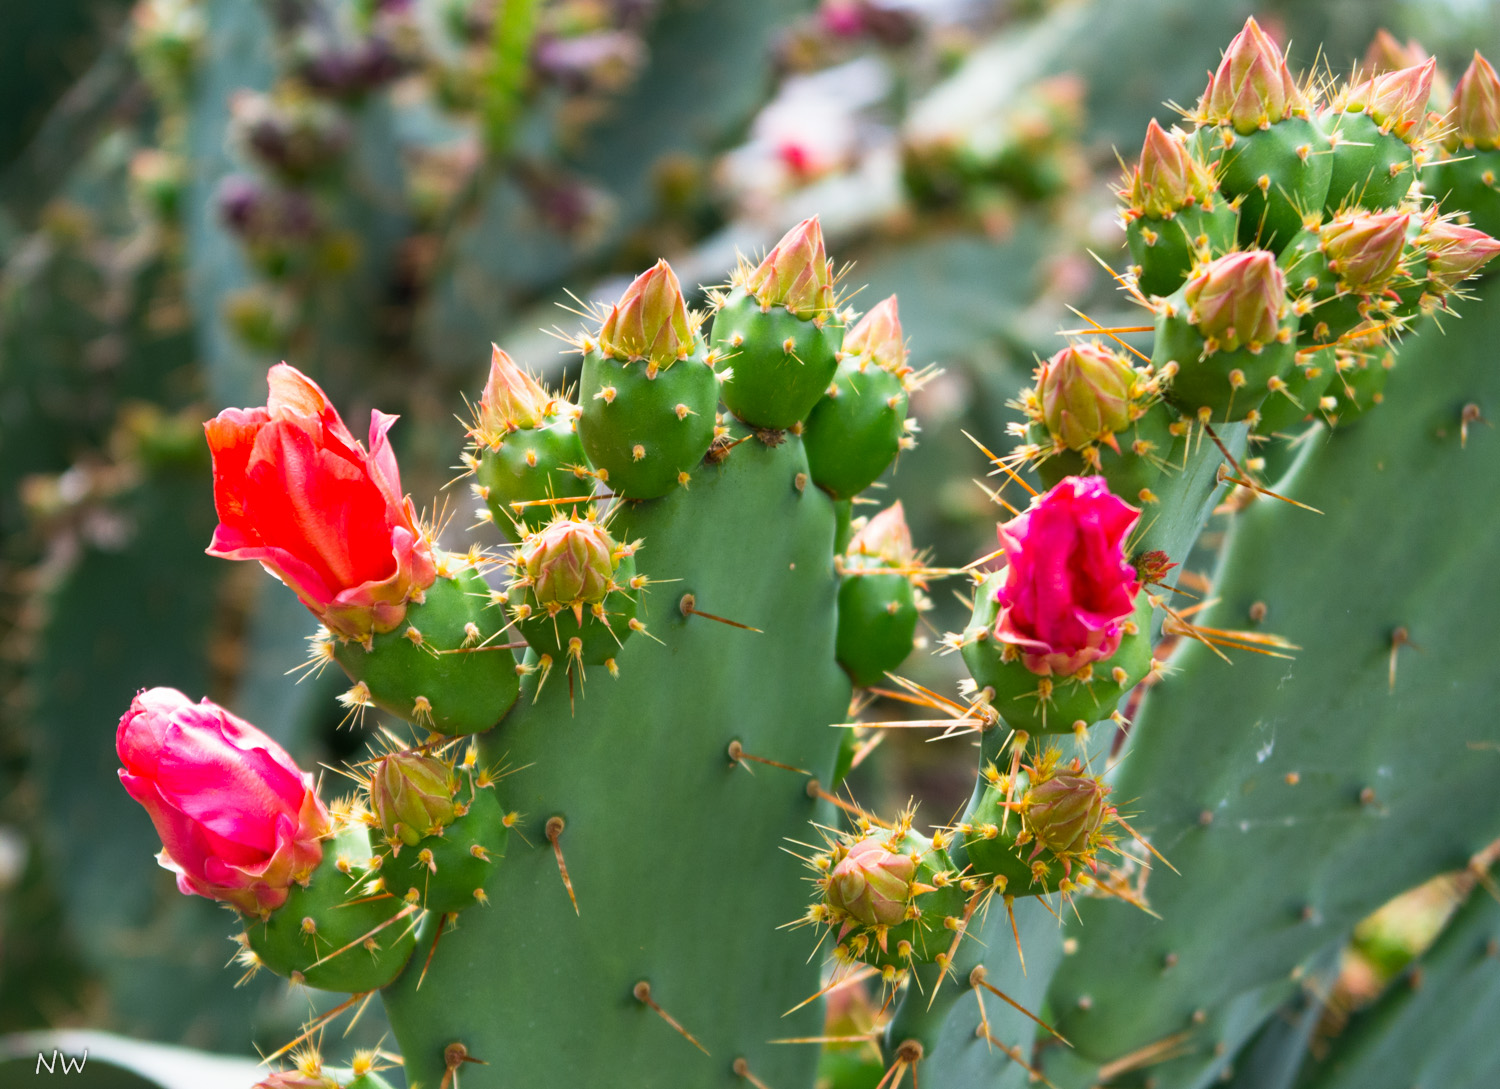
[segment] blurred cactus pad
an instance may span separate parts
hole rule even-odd
[[[1486,8],[1420,0],[1349,4],[842,0],[67,0],[0,11],[0,336],[0,1083],[37,1077],[36,1055],[92,1049],[83,1084],[285,1089],[901,1089],[1343,1089],[1490,1089],[1500,1083],[1500,732],[1496,667],[1500,269],[1500,18]]]

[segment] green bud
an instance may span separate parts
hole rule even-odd
[[[1284,275],[1272,253],[1261,249],[1227,254],[1202,266],[1185,284],[1184,297],[1190,309],[1189,320],[1205,338],[1213,338],[1218,350],[1233,351],[1242,346],[1268,345],[1278,339],[1278,327],[1286,305],[1286,288]]]
[[[683,294],[677,277],[665,260],[659,260],[656,265],[636,278],[608,314],[598,334],[600,349],[605,354],[621,360],[646,360],[659,369],[665,369],[692,352],[697,330],[688,315]]]
[[[1131,423],[1131,394],[1135,379],[1134,370],[1121,355],[1096,342],[1090,341],[1066,346],[1043,364],[1038,373],[1037,392],[1045,425],[1054,437],[1073,450],[1081,450],[1128,428]]]
[[[1087,851],[1090,839],[1103,825],[1107,812],[1105,798],[1108,788],[1096,778],[1080,775],[1060,775],[1048,779],[1029,789],[1024,798],[1024,823],[1037,842],[1059,856],[1083,854]]]
[[[521,548],[522,566],[538,603],[543,606],[591,604],[603,601],[610,590],[617,562],[615,542],[601,525],[592,521],[561,518],[526,538]]]
[[[830,312],[833,304],[832,275],[819,222],[816,216],[800,223],[785,234],[760,264],[749,274],[744,287],[763,306],[780,305],[798,317],[809,318]]]
[[[448,766],[435,758],[416,753],[395,753],[381,759],[373,772],[369,789],[372,809],[388,842],[413,846],[433,831],[451,824],[457,814],[454,803],[455,782]]]
[[[866,926],[897,926],[905,919],[912,882],[917,872],[917,863],[911,856],[887,850],[880,837],[870,837],[854,843],[832,869],[827,883],[826,900],[829,906]]]

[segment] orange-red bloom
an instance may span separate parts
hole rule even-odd
[[[358,639],[396,627],[405,615],[406,603],[433,583],[436,572],[431,546],[419,529],[413,505],[402,493],[396,461],[386,435],[397,417],[372,411],[368,451],[354,439],[321,389],[296,369],[283,362],[268,372],[269,397],[265,408],[227,409],[204,425],[213,457],[215,505],[220,520],[208,553],[232,559],[257,560],[288,586],[333,632]]]

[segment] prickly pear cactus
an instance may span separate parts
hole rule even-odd
[[[864,518],[862,495],[913,442],[908,398],[931,374],[911,367],[893,298],[859,318],[845,303],[816,218],[802,222],[693,314],[665,260],[644,273],[571,342],[583,359],[575,398],[549,391],[496,347],[463,459],[491,536],[460,549],[405,496],[381,412],[361,445],[315,382],[286,365],[272,369],[265,407],[226,410],[208,425],[219,523],[211,553],[261,562],[319,618],[309,669],[342,669],[350,721],[392,715],[369,758],[346,769],[355,794],[326,803],[275,742],[223,710],[159,690],[138,696],[117,737],[127,788],[150,812],[181,890],[228,901],[241,915],[241,964],[354,997],[310,1025],[294,1047],[379,990],[412,1087],[631,1086],[960,1086],[1004,1083],[1204,1085],[1365,913],[1405,885],[1467,860],[1500,829],[1494,806],[1432,808],[1434,796],[1482,796],[1493,732],[1460,716],[1451,689],[1478,682],[1494,588],[1477,551],[1449,555],[1451,540],[1484,540],[1490,519],[1463,462],[1485,463],[1483,345],[1494,319],[1491,289],[1458,337],[1435,329],[1500,245],[1480,229],[1484,173],[1498,88],[1479,59],[1460,85],[1443,157],[1434,163],[1426,114],[1434,64],[1357,76],[1336,92],[1293,80],[1279,46],[1251,19],[1226,52],[1185,131],[1153,125],[1121,191],[1132,268],[1118,277],[1145,321],[1071,336],[1016,400],[1015,447],[993,453],[998,549],[957,571],[927,566],[896,503]],[[838,788],[887,728],[967,737],[978,751],[971,800],[945,825],[868,811]],[[972,618],[939,643],[970,679],[945,693],[900,676],[933,582],[967,576]],[[274,1085],[379,1086],[385,1065],[364,1056],[346,1078],[306,1052]],[[1205,526],[1216,513],[1230,522],[1209,602],[1192,603]],[[917,706],[927,719],[892,721],[877,699]],[[1380,1053],[1361,1037],[1347,1046],[1350,1064]],[[1413,522],[1394,544],[1393,511]],[[1429,364],[1458,346],[1462,365]],[[1440,718],[1422,739],[1404,728]]]

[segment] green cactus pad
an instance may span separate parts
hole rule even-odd
[[[1331,421],[1340,427],[1347,427],[1359,420],[1366,413],[1382,403],[1390,371],[1395,363],[1394,349],[1384,349],[1370,356],[1350,357],[1330,385],[1329,391],[1336,399],[1336,406],[1329,414]]]
[[[590,495],[593,490],[584,454],[572,417],[553,417],[536,429],[519,429],[506,435],[497,448],[485,448],[479,453],[475,477],[498,530],[512,543],[521,539],[515,524],[519,520],[527,530],[539,529],[558,512],[571,510],[569,505],[545,504],[516,508],[510,504]]]
[[[369,650],[355,640],[334,644],[333,656],[351,677],[366,686],[369,702],[406,720],[451,735],[489,730],[510,709],[520,692],[514,657],[503,644],[504,615],[490,604],[490,589],[475,569],[464,569],[453,577],[439,577],[426,592],[424,602],[410,604],[404,622],[393,631],[374,636]]]
[[[1264,248],[1277,252],[1302,228],[1304,215],[1323,209],[1333,169],[1329,140],[1319,125],[1310,119],[1286,118],[1268,128],[1244,135],[1227,128],[1198,130],[1208,160],[1222,164],[1221,191],[1230,198],[1240,198],[1238,236],[1242,246]],[[1223,133],[1233,133],[1232,146],[1224,147]]]
[[[1291,370],[1285,377],[1286,391],[1272,393],[1261,406],[1261,416],[1255,428],[1256,434],[1265,436],[1292,431],[1310,415],[1320,412],[1320,400],[1333,383],[1337,372],[1335,347],[1328,346],[1306,354],[1300,353]]]
[[[849,574],[841,584],[838,599],[837,659],[857,685],[868,686],[881,682],[886,671],[897,668],[911,652],[919,615],[912,583],[906,574]],[[865,558],[872,568],[878,566],[876,560]]]
[[[541,611],[519,621],[517,626],[528,644],[538,655],[547,654],[556,662],[577,661],[584,665],[603,665],[615,658],[624,642],[633,634],[629,622],[637,616],[639,591],[611,591],[600,604],[602,616],[591,606],[583,606],[581,625],[571,610],[565,608],[552,617]],[[636,574],[635,558],[628,555],[621,558],[614,574],[615,582],[624,587]],[[574,638],[580,639],[580,647],[575,654],[569,646]]]
[[[332,991],[363,992],[385,986],[399,973],[415,946],[415,927],[410,917],[395,918],[410,906],[394,895],[373,900],[371,854],[367,828],[357,824],[346,827],[325,845],[324,856],[307,887],[293,886],[286,902],[265,921],[247,921],[245,932],[251,949],[267,967],[281,975],[300,979],[310,986]]]
[[[414,846],[403,846],[399,854],[386,856],[379,871],[387,889],[403,900],[413,888],[423,909],[441,914],[459,911],[482,900],[476,895],[492,877],[505,850],[509,832],[503,821],[505,814],[493,788],[475,789],[467,811],[439,834],[425,837]]]
[[[1179,291],[1157,315],[1156,336],[1152,360],[1158,371],[1171,361],[1180,367],[1168,390],[1167,398],[1191,416],[1204,407],[1210,410],[1212,423],[1242,421],[1258,408],[1270,392],[1268,381],[1286,375],[1294,361],[1298,316],[1290,306],[1279,328],[1290,333],[1289,341],[1268,343],[1258,353],[1245,346],[1204,357],[1205,339],[1187,318],[1189,307]],[[1232,376],[1237,372],[1243,375],[1243,383],[1236,388]]]
[[[1437,161],[1427,166],[1422,172],[1423,188],[1438,202],[1445,213],[1459,213],[1461,223],[1465,219],[1475,227],[1493,236],[1500,236],[1500,171],[1500,149],[1462,149],[1456,158]]]
[[[875,482],[897,456],[904,430],[908,398],[900,378],[863,357],[848,357],[841,361],[825,396],[814,406],[805,423],[803,438],[813,481],[838,499],[850,499]]]
[[[1205,258],[1219,256],[1233,248],[1236,240],[1237,222],[1236,212],[1228,200],[1217,200],[1211,209],[1196,207],[1183,208],[1169,218],[1144,215],[1131,219],[1127,226],[1127,240],[1132,260],[1139,269],[1138,286],[1147,295],[1166,296],[1180,288],[1194,265]]]
[[[1152,659],[1149,633],[1152,607],[1145,592],[1140,593],[1131,620],[1137,632],[1123,636],[1115,655],[1092,664],[1092,679],[1087,681],[1066,677],[1045,678],[1029,671],[1020,660],[1002,661],[1002,645],[992,637],[998,614],[997,593],[1004,579],[1003,571],[990,574],[976,589],[974,612],[962,635],[962,656],[977,686],[992,688],[991,704],[1010,727],[1033,734],[1071,733],[1077,721],[1091,724],[1110,716],[1123,695],[1150,672]],[[1042,696],[1042,681],[1050,682],[1051,692],[1044,700]],[[1112,676],[1116,668],[1124,670],[1123,683]]]
[[[837,354],[843,330],[831,321],[802,320],[778,305],[763,310],[756,299],[736,289],[715,314],[712,331],[714,344],[733,375],[723,383],[722,398],[734,415],[755,429],[786,430],[805,419],[833,380],[838,364]]]
[[[679,486],[682,474],[692,472],[712,444],[719,393],[715,372],[697,352],[652,375],[645,362],[622,362],[594,352],[584,356],[580,392],[582,413],[577,426],[583,449],[594,467],[604,473],[611,491],[633,499],[659,498]]]
[[[1381,130],[1379,126],[1366,112],[1328,113],[1322,117],[1323,128],[1333,136],[1331,182],[1323,208],[1331,214],[1345,207],[1356,205],[1372,211],[1396,208],[1405,197],[1414,179],[1412,148],[1398,136]]]
[[[1179,416],[1165,403],[1157,402],[1134,421],[1130,429],[1115,436],[1119,452],[1104,444],[1096,444],[1100,471],[1109,483],[1111,492],[1133,504],[1145,502],[1142,492],[1158,493],[1165,478],[1176,472],[1175,466],[1181,464],[1180,452],[1174,457],[1172,453],[1180,440],[1169,430]],[[1065,448],[1048,454],[1034,466],[1038,476],[1047,488],[1053,487],[1066,477],[1088,475],[1095,471],[1079,452]],[[1052,444],[1052,438],[1042,426],[1033,424],[1028,427],[1027,441],[1046,448]]]
[[[1015,843],[1023,828],[1019,814],[1005,810],[1005,792],[993,783],[986,786],[965,815],[963,823],[970,829],[962,836],[971,872],[990,881],[997,877],[1005,878],[1003,891],[1012,896],[1045,895],[1056,891],[1063,875],[1060,867],[1052,866],[1035,873],[1028,862],[1029,850]],[[1016,786],[1015,798],[1024,795],[1024,782]]]

